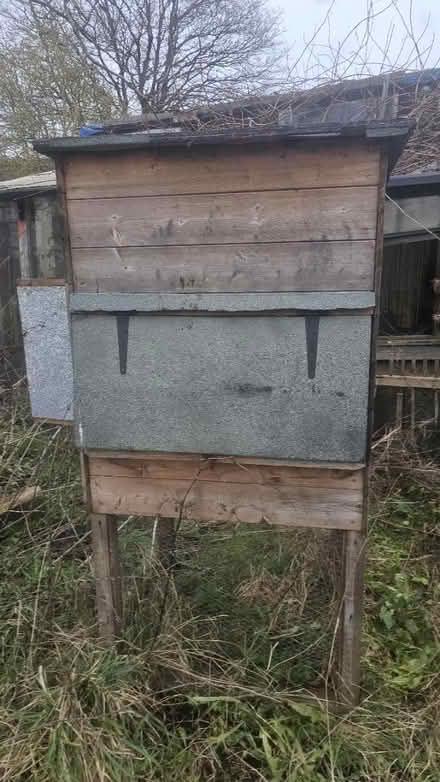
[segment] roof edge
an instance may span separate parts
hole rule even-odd
[[[5,180],[0,180],[0,198],[3,200],[13,199],[23,195],[35,195],[39,193],[49,192],[56,189],[56,174],[54,170],[50,170]]]
[[[395,188],[402,187],[406,188],[416,186],[418,187],[423,186],[436,185],[440,184],[440,171],[428,173],[418,173],[392,176],[389,180],[389,186]]]
[[[227,129],[210,133],[178,132],[153,134],[148,132],[100,135],[85,137],[78,136],[43,139],[33,141],[33,148],[39,153],[54,157],[79,151],[92,153],[102,151],[165,147],[190,147],[195,145],[237,144],[266,143],[277,141],[303,139],[319,139],[345,137],[364,137],[370,139],[387,139],[402,144],[412,129],[412,124],[407,120],[394,120],[344,124],[338,123],[319,123],[297,127],[272,127],[264,129]]]

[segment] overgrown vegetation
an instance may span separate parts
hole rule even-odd
[[[332,648],[337,602],[334,590],[338,561],[334,537],[315,533],[183,524],[178,543],[179,564],[162,615],[165,576],[151,558],[151,529],[134,518],[120,523],[125,575],[126,621],[123,639],[111,650],[97,642],[88,529],[81,497],[77,459],[66,429],[32,423],[22,402],[4,404],[0,419],[0,478],[2,495],[8,496],[30,485],[41,485],[42,493],[30,509],[17,509],[0,517],[0,608],[2,629],[0,647],[0,779],[10,782],[72,782],[203,781],[336,782],[437,782],[440,777],[439,736],[440,560],[438,468],[433,454],[422,459],[411,442],[402,454],[389,440],[378,445],[372,507],[363,666],[363,699],[360,708],[348,715],[331,715],[323,702],[308,706],[294,696],[304,687],[331,685],[329,653]]]

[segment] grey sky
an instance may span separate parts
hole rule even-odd
[[[304,39],[309,40],[324,18],[330,4],[328,0],[268,0],[272,6],[281,10],[283,15],[283,25],[286,31],[285,36],[295,55],[304,46]],[[381,50],[384,46],[390,24],[394,24],[391,44],[389,48],[391,62],[394,67],[397,59],[400,64],[408,64],[415,56],[414,46],[407,44],[401,52],[401,47],[406,35],[403,23],[396,8],[388,8],[373,21],[373,33],[378,45],[370,44],[368,56],[372,71],[378,69],[382,58]],[[329,24],[325,25],[315,42],[315,50],[324,59],[328,50],[329,28],[332,43],[338,45],[353,27],[366,16],[367,0],[335,0]],[[436,39],[428,60],[424,57],[425,65],[437,65],[440,57],[440,0],[413,0],[412,7],[413,22],[416,34],[420,35],[429,19],[429,25],[420,44],[421,50],[428,48],[434,34]],[[410,0],[394,0],[406,21],[409,21]],[[357,47],[354,34],[346,44],[345,51],[348,57]],[[391,0],[374,0],[374,7],[376,12],[391,5]],[[413,69],[417,67],[415,59],[412,64]]]

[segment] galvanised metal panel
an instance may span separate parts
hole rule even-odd
[[[73,390],[71,345],[67,301],[67,291],[65,286],[29,287],[21,286],[17,288],[24,344],[27,375],[29,386],[32,415],[36,417],[70,421],[72,417]]]
[[[120,313],[78,313],[72,315],[76,441],[81,447],[91,448],[147,450],[294,459],[303,461],[362,462],[366,455],[371,316],[367,315],[255,315],[131,314]]]

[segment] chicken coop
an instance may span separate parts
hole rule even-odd
[[[376,310],[381,268],[384,192],[387,173],[406,138],[408,123],[396,121],[344,126],[335,125],[205,133],[134,133],[54,139],[35,143],[36,150],[56,158],[58,187],[64,201],[74,388],[74,433],[82,457],[83,477],[94,542],[98,617],[103,635],[110,639],[118,630],[123,615],[117,533],[117,516],[148,517],[308,527],[336,530],[343,544],[339,676],[342,690],[352,703],[359,695],[360,626],[367,517],[367,485],[371,415],[374,394]]]

